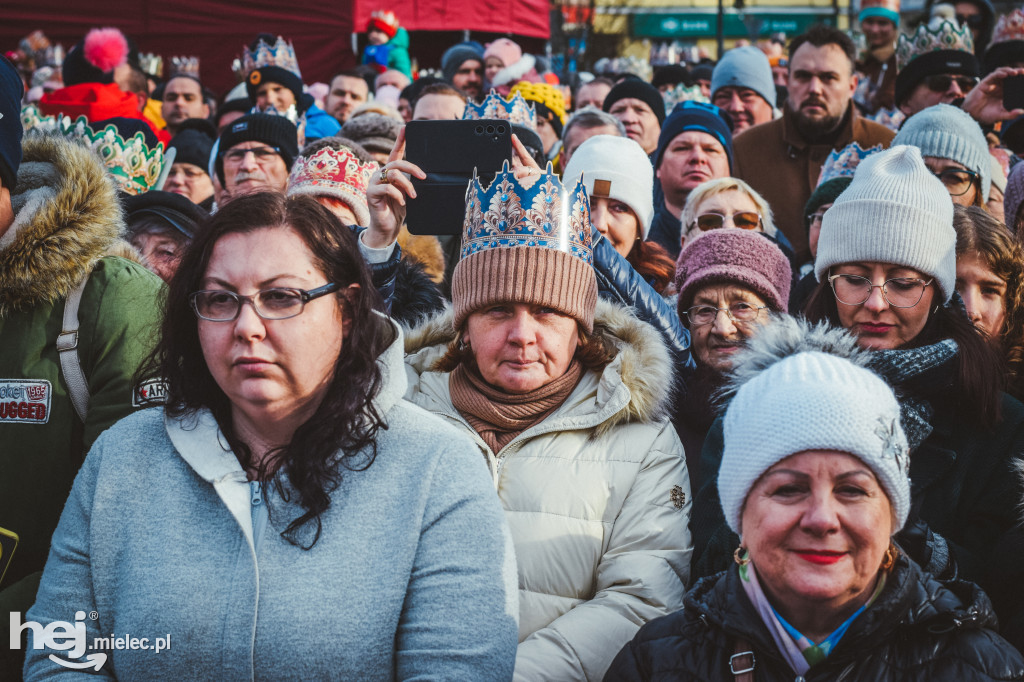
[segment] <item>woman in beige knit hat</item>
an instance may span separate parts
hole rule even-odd
[[[515,679],[600,680],[615,654],[647,620],[680,608],[688,579],[691,545],[689,532],[690,488],[682,447],[667,417],[672,362],[658,332],[623,308],[599,301],[592,260],[588,198],[583,183],[565,189],[551,170],[521,167],[515,173],[507,168],[486,188],[477,180],[470,184],[461,254],[452,282],[453,308],[406,332],[407,399],[467,431],[481,450],[480,466],[488,465],[511,529],[519,568],[519,641]],[[388,171],[388,187],[370,192],[371,197],[406,187],[405,177]],[[372,218],[389,217],[384,204]]]

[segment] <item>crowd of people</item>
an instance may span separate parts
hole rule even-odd
[[[1024,110],[1011,104],[1024,79],[1024,9],[997,17],[987,0],[929,4],[919,25],[905,23],[897,0],[863,0],[853,33],[818,24],[799,35],[730,48],[716,61],[660,66],[618,58],[566,82],[510,38],[451,45],[434,71],[415,71],[409,35],[393,11],[373,12],[361,65],[320,84],[303,81],[299,45],[269,32],[241,47],[235,88],[220,96],[203,84],[196,58],[174,57],[164,78],[120,29],[94,28],[66,52],[34,32],[0,62],[0,383],[0,678],[38,680],[89,671],[117,679],[797,680],[1024,680]],[[468,167],[459,224],[412,225],[408,210],[458,173],[406,155],[408,122],[470,120],[513,133],[500,170]]]

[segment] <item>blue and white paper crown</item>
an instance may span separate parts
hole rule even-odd
[[[544,173],[519,180],[514,176],[507,161],[486,190],[476,175],[467,188],[467,203],[463,231],[461,258],[490,249],[527,246],[548,248],[568,253],[593,266],[589,202],[582,176],[571,188],[563,185],[549,163]]]
[[[278,36],[277,40],[271,45],[261,40],[253,52],[246,45],[243,49],[243,56],[240,64],[236,63],[235,69],[243,79],[248,77],[255,69],[271,66],[279,67],[292,73],[301,80],[301,74],[293,45],[282,37]]]
[[[482,103],[478,105],[472,102],[468,102],[463,115],[463,120],[496,119],[505,120],[512,124],[522,125],[536,131],[536,114],[534,106],[526,101],[518,92],[506,100],[492,90]]]
[[[866,158],[872,154],[883,150],[881,143],[863,150],[858,142],[854,142],[839,150],[833,150],[823,164],[817,185],[819,186],[828,181],[836,178],[845,177],[852,178],[858,165]]]
[[[684,101],[695,101],[705,103],[710,103],[710,99],[704,95],[699,84],[695,84],[688,87],[680,83],[661,94],[665,102],[666,114],[670,114],[677,104]]]

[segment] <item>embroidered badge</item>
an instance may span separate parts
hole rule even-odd
[[[133,390],[132,401],[133,407],[144,407],[156,404],[161,404],[166,401],[168,389],[167,384],[161,379],[155,379],[144,382]]]
[[[31,380],[5,379],[0,379],[0,423],[16,423],[47,424],[49,417],[51,404],[52,388],[49,381],[40,379]]]
[[[670,497],[676,509],[682,509],[686,500],[686,494],[680,486],[677,485],[672,488]]]

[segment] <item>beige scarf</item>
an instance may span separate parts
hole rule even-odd
[[[565,401],[578,384],[583,374],[582,366],[575,358],[562,376],[536,390],[523,394],[508,394],[486,383],[478,373],[462,364],[450,373],[449,388],[453,404],[460,413],[480,435],[493,452],[497,453],[522,432],[543,420]]]

